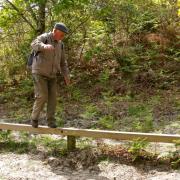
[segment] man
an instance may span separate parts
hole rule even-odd
[[[56,75],[60,70],[64,77],[66,85],[69,85],[70,82],[68,66],[64,55],[64,46],[62,41],[65,35],[68,31],[67,27],[62,23],[57,23],[54,27],[52,32],[43,34],[37,37],[31,44],[32,48],[36,52],[36,56],[34,56],[32,67],[32,74],[34,83],[35,93],[35,100],[31,117],[32,126],[35,128],[38,128],[38,121],[40,113],[43,109],[46,102],[47,104],[47,113],[46,115],[48,126],[52,128],[56,128],[57,127],[55,119],[56,99]]]

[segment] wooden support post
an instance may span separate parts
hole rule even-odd
[[[76,146],[76,140],[75,136],[69,136],[68,134],[67,139],[67,147],[68,151],[72,151],[75,150]]]

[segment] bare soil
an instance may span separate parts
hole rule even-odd
[[[0,154],[0,179],[3,180],[37,180],[35,179],[42,180],[107,180],[165,180],[180,180],[180,170],[168,171],[164,171],[156,169],[152,169],[148,171],[144,171],[140,168],[123,164],[109,162],[107,161],[103,161],[96,165],[97,166],[92,166],[87,169],[72,170],[71,168],[65,166],[65,162],[61,162],[54,161],[53,157],[49,157],[49,159],[42,160],[38,155],[20,154],[22,155],[11,153],[7,153],[3,154]]]

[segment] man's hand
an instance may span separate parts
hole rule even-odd
[[[44,51],[45,50],[51,51],[55,49],[52,45],[48,44],[47,43],[44,47]]]

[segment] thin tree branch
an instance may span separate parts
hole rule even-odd
[[[23,14],[24,13],[21,13],[17,7],[11,2],[8,0],[5,1],[8,2],[13,8],[13,9],[17,11],[19,15],[23,18],[26,23],[30,25],[30,26],[33,30],[37,30],[36,29],[28,20]]]
[[[67,38],[71,36],[78,28],[78,27],[82,27],[81,26],[85,24],[83,23],[85,23],[89,20],[90,16],[90,15],[86,18],[85,19],[85,20],[80,23],[68,34]]]
[[[32,8],[29,2],[29,0],[25,0],[27,9],[31,14],[31,15],[35,21],[36,23],[37,24],[38,24],[38,20],[35,13]]]
[[[52,3],[55,4],[59,1],[56,0],[51,0]]]
[[[84,37],[83,42],[83,46],[82,46],[80,55],[79,60],[80,62],[82,59],[82,57],[85,46],[86,42],[87,31],[85,27],[84,28],[84,35],[83,39]]]

